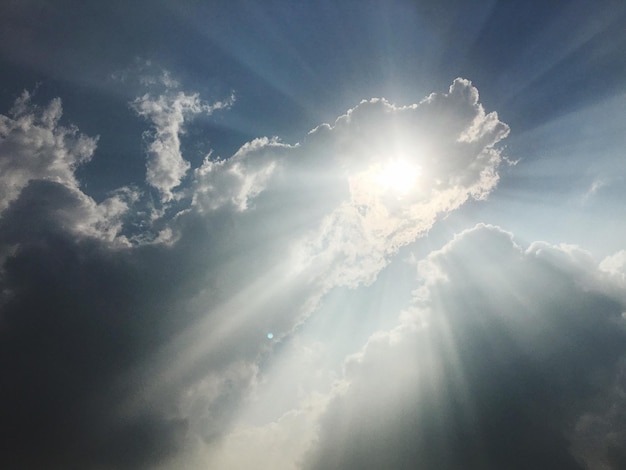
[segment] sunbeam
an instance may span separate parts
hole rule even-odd
[[[357,2],[276,0],[85,2],[0,1],[0,423],[0,469],[162,470],[185,469],[268,470],[467,470],[587,469],[626,469],[626,246],[626,169],[623,156],[626,145],[626,3],[614,0],[551,2],[364,0]]]

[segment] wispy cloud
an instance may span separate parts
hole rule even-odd
[[[587,202],[595,196],[600,190],[608,185],[609,181],[605,178],[595,178],[588,189],[583,196],[583,202]]]

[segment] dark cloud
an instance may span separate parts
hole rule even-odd
[[[0,394],[3,428],[1,462],[6,468],[87,468],[105,455],[99,452],[99,440],[112,439],[127,427],[143,427],[142,423],[128,425],[109,422],[117,407],[121,391],[111,389],[121,371],[154,348],[155,330],[145,330],[147,316],[156,324],[163,315],[163,288],[154,277],[147,277],[142,267],[138,269],[124,253],[111,252],[95,240],[78,241],[64,232],[55,210],[62,204],[58,192],[45,188],[52,208],[40,207],[38,212],[27,211],[25,221],[19,225],[27,235],[3,265],[2,286],[6,299],[2,306],[2,351],[0,359],[4,373],[4,385]],[[148,446],[135,447],[135,453],[152,454]],[[34,184],[23,193],[25,199],[38,188]],[[3,221],[13,227],[10,208]],[[150,427],[143,432],[154,432]]]

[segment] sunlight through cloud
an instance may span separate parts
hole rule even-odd
[[[421,169],[418,165],[414,165],[404,160],[391,160],[382,167],[374,180],[384,191],[392,191],[401,195],[405,195],[414,189],[416,185],[417,179],[421,173]]]

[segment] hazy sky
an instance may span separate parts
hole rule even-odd
[[[621,1],[462,1],[458,0],[264,1],[72,1],[18,0],[0,4],[0,467],[14,469],[294,470],[463,469],[625,469],[626,463],[626,5]]]

